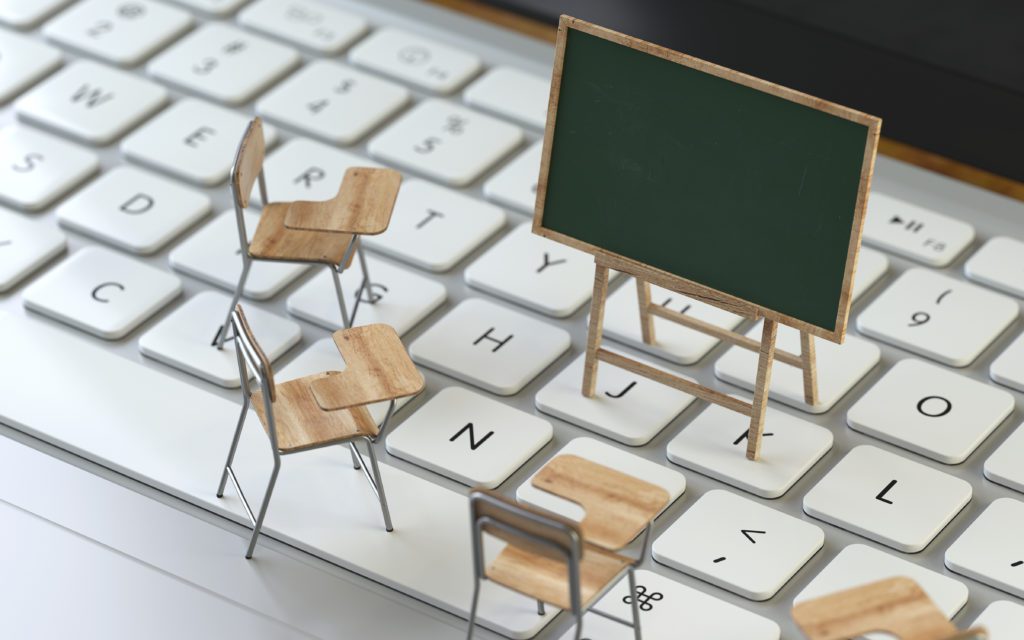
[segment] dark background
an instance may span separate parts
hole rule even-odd
[[[1017,0],[484,0],[554,24],[562,12],[882,117],[882,135],[1018,181],[1024,181],[1024,2]]]

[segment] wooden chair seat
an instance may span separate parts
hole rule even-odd
[[[519,593],[554,605],[563,609],[570,609],[568,566],[566,562],[531,552],[520,547],[510,545],[504,548],[486,570],[487,578]],[[584,549],[580,567],[580,594],[584,608],[610,584],[621,576],[633,561],[616,553],[588,545]]]
[[[278,448],[281,453],[291,453],[337,443],[364,436],[375,438],[378,434],[378,427],[364,406],[334,411],[323,411],[318,407],[309,384],[324,374],[296,379],[276,385],[276,400],[273,404],[278,440]],[[265,429],[268,429],[262,391],[255,391],[251,397],[253,407]]]
[[[310,385],[320,407],[326,410],[332,410],[396,399],[417,394],[424,388],[425,382],[423,376],[415,366],[395,329],[389,325],[377,323],[335,331],[333,336],[334,341],[346,364],[345,371],[328,372]]]
[[[533,478],[532,486],[578,504],[585,510],[585,516],[579,524],[586,542],[611,550],[622,549],[641,533],[645,528],[670,502],[670,495],[664,488],[581,457],[563,453],[549,461]]]
[[[338,192],[334,198],[322,201],[295,201],[285,215],[284,224],[291,229],[317,230],[348,234],[375,235],[382,233],[388,228],[402,179],[401,173],[392,169],[363,167],[351,167],[345,173]]]
[[[285,226],[284,219],[292,203],[282,202],[272,202],[264,207],[257,227],[249,246],[249,255],[255,259],[309,262],[337,265],[341,262],[352,236],[350,234],[292,229]],[[347,268],[351,265],[354,250],[346,263],[342,267]]]

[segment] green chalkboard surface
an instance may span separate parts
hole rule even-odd
[[[639,275],[630,265],[653,268],[678,281],[677,290],[711,289],[725,300],[745,302],[758,314],[836,341],[842,342],[880,120],[569,18],[562,22],[534,226],[535,232],[596,254],[620,259],[614,266]]]

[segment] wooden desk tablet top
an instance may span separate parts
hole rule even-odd
[[[376,235],[386,230],[389,224],[402,177],[400,172],[384,168],[354,167],[347,170],[337,194],[333,199],[322,201],[299,201],[292,203],[285,216],[285,226],[292,229],[366,235]]]
[[[982,640],[988,636],[981,627],[960,632],[916,582],[906,577],[895,577],[845,590],[798,604],[792,610],[793,619],[810,640],[838,640],[857,637],[869,632],[882,631],[894,634],[901,640]]]
[[[311,388],[318,405],[326,411],[338,410],[417,394],[424,388],[425,382],[421,373],[416,369],[398,335],[391,326],[384,324],[373,324],[336,331],[332,336],[346,364],[346,370],[338,372],[331,372],[312,383]]]
[[[621,549],[631,542],[670,501],[670,494],[661,487],[574,455],[559,455],[551,460],[533,477],[532,484],[537,488],[579,504],[587,512],[580,525],[585,542],[610,550]]]

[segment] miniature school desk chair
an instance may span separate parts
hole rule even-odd
[[[642,640],[637,599],[632,597],[632,622],[590,608],[620,580],[624,573],[628,576],[630,593],[636,592],[634,570],[646,555],[650,535],[645,536],[644,551],[635,559],[586,543],[577,524],[562,517],[511,501],[492,491],[478,489],[470,492],[470,501],[475,585],[469,618],[467,640],[473,637],[476,613],[482,580],[489,580],[537,600],[538,614],[543,615],[545,602],[572,612],[576,620],[576,640],[582,639],[582,617],[587,610],[633,628],[635,640]],[[508,543],[490,565],[486,565],[483,556],[483,537],[487,533]]]
[[[358,376],[373,376],[394,363],[405,371],[418,374],[395,331],[389,325],[375,324],[338,331],[335,339],[351,338],[356,344],[372,344],[382,354],[362,362],[353,357],[346,363],[346,371],[317,374],[277,384],[269,362],[253,335],[240,304],[231,313],[243,400],[243,404],[217,493],[222,498],[226,483],[230,479],[254,528],[245,557],[251,558],[260,533],[281,465],[281,456],[337,444],[348,444],[354,468],[362,470],[379,501],[386,531],[392,531],[393,527],[373,445],[385,431],[392,416],[396,398],[415,393],[422,389],[423,380],[420,374],[418,387],[410,386],[391,398],[369,397],[361,404],[335,410],[324,410],[318,403],[312,388],[313,381],[329,379],[341,384]],[[274,465],[258,515],[254,515],[235,475],[232,464],[251,403],[268,436],[274,459]],[[379,400],[390,400],[388,411],[379,429],[365,405]],[[359,439],[365,441],[370,463],[368,468],[356,444]],[[255,379],[259,387],[255,392],[250,386],[250,378]],[[349,396],[360,393],[359,384],[356,389],[349,392]],[[373,388],[372,384],[361,388]]]
[[[241,140],[231,172],[230,185],[233,198],[242,259],[242,270],[225,320],[213,343],[221,350],[227,337],[232,311],[241,298],[253,260],[324,264],[331,272],[344,328],[352,326],[364,290],[370,282],[365,257],[358,239],[362,233],[379,233],[387,228],[402,174],[390,169],[355,168],[349,170],[335,198],[321,202],[269,202],[263,167],[265,152],[265,143],[261,118],[256,117],[250,122]],[[363,276],[350,317],[340,283],[340,273],[351,265],[355,252],[359,255]],[[244,211],[249,204],[253,185],[258,182],[263,208],[251,242],[248,239]],[[291,224],[289,220],[310,218],[315,222],[328,221],[317,228]],[[370,213],[371,220],[369,225],[359,219],[361,213]],[[368,199],[372,206],[363,206]]]
[[[845,590],[796,605],[792,613],[795,622],[810,640],[845,640],[858,637],[870,632],[885,632],[896,635],[900,640],[985,640],[989,636],[982,627],[960,632],[948,619],[915,581],[905,577],[896,577]]]

